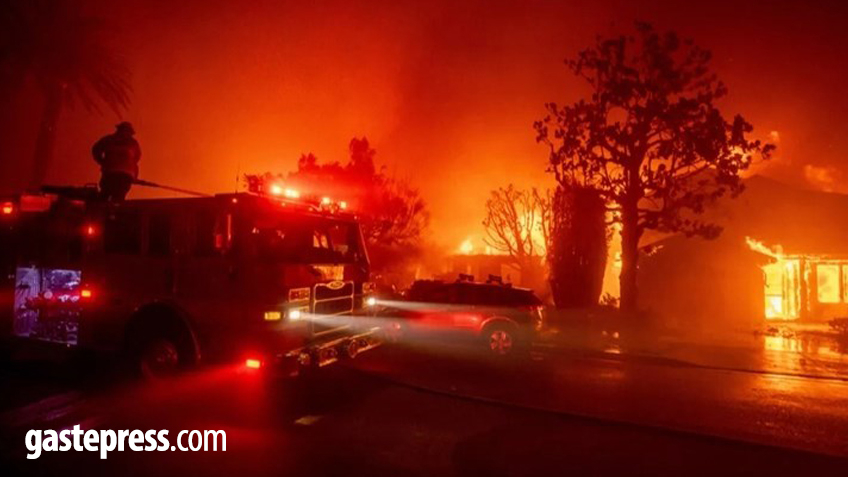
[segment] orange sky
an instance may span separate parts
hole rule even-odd
[[[545,151],[534,143],[533,120],[542,116],[544,101],[570,102],[584,93],[561,62],[592,42],[595,35],[627,31],[635,18],[650,21],[661,28],[673,28],[715,52],[715,68],[732,92],[723,105],[728,115],[741,111],[755,126],[758,135],[780,132],[780,153],[768,173],[796,182],[826,177],[837,191],[844,179],[848,99],[842,91],[848,76],[843,58],[848,42],[842,23],[847,8],[834,1],[815,6],[789,2],[556,1],[298,2],[260,1],[141,1],[115,2],[100,0],[104,14],[118,19],[120,45],[133,71],[133,105],[124,117],[135,124],[143,148],[142,178],[210,192],[235,189],[237,172],[290,171],[301,153],[312,152],[322,159],[344,159],[349,138],[366,135],[378,152],[377,160],[399,176],[412,178],[432,210],[432,238],[455,248],[469,234],[480,234],[484,203],[489,189],[512,182],[521,186],[548,185]],[[72,111],[64,116],[51,181],[76,183],[96,181],[97,171],[87,152],[92,142],[112,129],[117,117]],[[2,165],[4,189],[23,183],[38,121],[30,96],[22,95],[1,139],[4,156],[21,158]]]

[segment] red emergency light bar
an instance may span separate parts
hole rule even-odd
[[[276,196],[280,196],[291,199],[296,199],[300,198],[300,193],[298,190],[291,188],[285,188],[278,184],[272,184],[269,188],[270,195]]]
[[[257,195],[272,198],[279,200],[282,205],[292,204],[314,208],[314,209],[333,213],[347,210],[349,206],[348,202],[343,200],[334,200],[332,197],[323,195],[306,195],[296,188],[284,183],[276,181],[265,181],[264,179],[253,177],[248,184],[248,192]]]
[[[267,191],[255,189],[251,189],[250,192],[257,195],[278,200],[282,205],[291,204],[309,207],[317,210],[333,212],[344,211],[348,210],[348,201],[334,201],[330,196],[310,196],[304,197],[300,191],[296,189],[284,187],[278,184],[274,184],[269,186]]]

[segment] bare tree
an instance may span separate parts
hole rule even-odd
[[[510,256],[517,267],[524,273],[528,271],[535,272],[541,262],[540,257],[544,256],[551,222],[551,192],[541,192],[535,188],[526,190],[518,189],[511,184],[504,188],[499,188],[492,191],[486,203],[486,217],[483,222],[486,232],[485,243],[495,250]]]
[[[639,23],[636,35],[597,40],[596,44],[565,63],[575,75],[587,82],[592,92],[590,97],[567,106],[547,103],[548,115],[535,123],[537,141],[549,147],[549,169],[563,187],[581,186],[596,190],[622,229],[621,309],[632,310],[637,306],[637,264],[640,237],[648,229],[712,238],[720,233],[720,227],[701,221],[698,217],[711,202],[727,194],[734,196],[743,190],[739,173],[748,168],[756,156],[767,159],[775,147],[746,137],[754,128],[739,115],[729,123],[714,103],[727,94],[727,89],[709,69],[710,53],[671,32],[660,34],[649,25]]]

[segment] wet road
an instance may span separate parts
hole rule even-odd
[[[618,355],[537,353],[537,360],[506,366],[491,366],[468,355],[456,360],[457,351],[436,353],[431,347],[425,352],[393,353],[390,359],[357,361],[358,368],[416,387],[541,409],[644,425],[656,426],[840,455],[848,457],[848,379],[816,379],[772,373],[731,371],[724,369],[713,369],[660,359],[630,358]]]
[[[846,469],[848,453],[848,383],[690,368],[667,363],[542,354],[520,364],[495,364],[449,353],[424,353],[417,350],[381,349],[355,360],[352,367],[336,367],[306,381],[270,381],[239,368],[207,368],[179,379],[153,384],[59,386],[39,398],[15,403],[0,413],[0,464],[18,474],[61,473],[71,469],[93,475],[535,475],[546,473],[582,475],[636,474],[651,475],[759,475],[768,474],[834,475]],[[90,452],[45,453],[36,461],[26,461],[25,430],[69,427],[75,424],[95,428],[128,429],[169,429],[173,437],[182,429],[221,429],[227,432],[227,452],[113,452],[105,462]],[[7,370],[1,389],[29,389],[38,384],[38,377],[23,377]]]

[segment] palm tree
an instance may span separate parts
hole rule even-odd
[[[104,104],[120,117],[130,102],[130,72],[119,55],[108,46],[110,30],[104,20],[86,14],[78,0],[13,0],[3,2],[0,12],[0,73],[3,87],[17,87],[31,80],[44,97],[44,107],[36,143],[31,184],[35,188],[42,184],[53,158],[57,127],[64,107],[81,104],[87,111],[101,113],[100,105]]]

